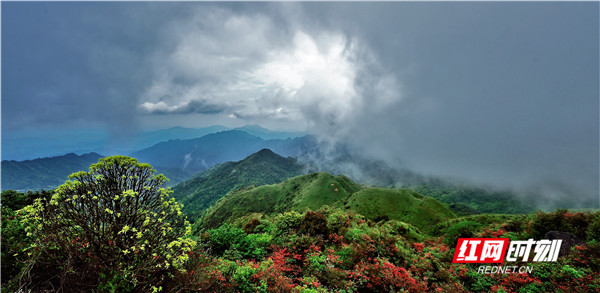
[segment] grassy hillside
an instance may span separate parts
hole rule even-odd
[[[414,191],[403,189],[399,189],[369,188],[358,192],[352,195],[347,202],[346,207],[370,219],[394,219],[409,223],[421,228],[430,229],[437,223],[456,217],[452,211],[438,201],[430,197],[426,197]]]
[[[13,189],[18,190],[52,189],[63,183],[68,179],[67,176],[75,172],[83,170],[88,170],[90,164],[96,163],[102,156],[96,153],[92,153],[81,155],[71,153],[61,156],[22,161],[2,161],[1,165],[2,173],[1,181],[3,190]]]
[[[257,186],[277,183],[289,178],[302,174],[303,166],[295,161],[295,159],[282,157],[267,149],[263,149],[238,162],[229,162],[215,166],[175,186],[173,195],[179,202],[184,204],[184,211],[191,220],[195,220],[201,212],[212,205],[220,198],[232,190],[241,188],[253,185]]]
[[[389,219],[405,221],[421,228],[429,228],[441,221],[455,217],[454,213],[432,198],[424,197],[412,191],[377,188],[364,189],[343,175],[336,176],[326,173],[314,173],[291,178],[279,184],[265,186],[233,192],[224,197],[216,203],[197,224],[206,227],[214,227],[251,213],[260,213],[269,214],[296,211],[317,210],[325,205],[352,210],[365,216],[370,219]]]
[[[215,227],[225,222],[245,215],[249,213],[270,213],[294,210],[317,209],[323,205],[337,203],[338,205],[352,193],[359,190],[358,186],[344,176],[333,176],[327,173],[315,173],[291,178],[279,184],[262,186],[255,188],[235,191],[222,198],[209,210],[207,215],[202,221],[207,227]]]

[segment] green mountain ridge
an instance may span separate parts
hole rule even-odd
[[[2,186],[2,190],[12,189],[17,190],[42,189],[51,189],[65,182],[69,174],[82,170],[87,170],[91,164],[96,163],[102,156],[96,153],[91,153],[80,155],[70,153],[63,156],[59,156],[22,161],[21,162],[12,160],[1,162],[2,172],[2,176],[1,180]]]
[[[263,149],[237,162],[228,162],[214,166],[173,187],[173,195],[180,203],[184,204],[183,210],[191,220],[197,219],[198,215],[208,208],[218,200],[229,192],[236,189],[247,187],[252,185],[257,186],[278,183],[286,179],[302,174],[305,167],[300,164],[294,159],[289,157],[285,158],[268,149]]]
[[[289,211],[297,211],[316,210],[326,205],[352,210],[372,220],[383,219],[397,220],[409,223],[421,229],[430,229],[437,223],[457,217],[452,211],[435,199],[423,196],[413,191],[402,189],[374,188],[368,188],[360,186],[344,175],[335,176],[328,173],[314,173],[291,178],[278,184],[262,186],[250,189],[237,190],[228,194],[216,202],[197,223],[196,228],[213,228],[225,223],[231,222],[250,213],[274,214]]]
[[[370,188],[359,191],[352,195],[345,206],[369,219],[394,219],[409,223],[420,228],[431,228],[433,223],[437,223],[457,217],[453,211],[437,200],[431,197],[424,196],[414,191],[406,189]]]

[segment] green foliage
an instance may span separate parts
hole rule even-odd
[[[87,286],[91,288],[102,285],[118,287],[117,292],[133,286],[146,289],[165,280],[169,272],[180,267],[188,258],[187,254],[195,244],[192,240],[183,237],[190,232],[190,227],[174,198],[170,197],[171,190],[160,187],[168,180],[162,175],[154,175],[155,171],[148,164],[138,163],[135,159],[122,156],[114,156],[101,159],[86,172],[82,171],[68,176],[71,180],[60,186],[50,200],[40,199],[24,209],[28,214],[25,222],[32,224],[25,230],[35,239],[28,249],[29,262],[33,264],[50,263],[50,270],[63,270],[71,273],[54,275],[48,280],[42,279],[44,275],[34,269],[22,273],[23,279],[31,274],[30,284],[59,281],[64,286]],[[118,276],[110,273],[114,271],[120,272]]]
[[[202,235],[202,245],[205,250],[215,255],[223,256],[226,259],[233,260],[244,259],[257,259],[263,257],[266,253],[272,242],[272,236],[264,233],[258,234],[247,234],[241,229],[232,226],[232,225],[227,224],[215,229],[209,230]]]
[[[514,226],[517,225],[524,225],[523,215],[497,214],[477,214],[479,215],[474,215],[452,219],[439,223],[432,228],[430,235],[441,236],[445,234],[447,229],[456,224],[462,222],[467,221],[471,221],[484,226],[494,225],[500,223],[506,223],[507,226],[513,221],[518,221],[513,224],[513,229],[523,231],[523,226]]]
[[[446,230],[445,237],[445,243],[450,246],[456,245],[458,238],[470,238],[474,236],[474,234],[479,227],[481,227],[481,224],[472,221],[463,221],[453,225]]]
[[[35,200],[39,198],[48,199],[53,195],[53,191],[47,191],[43,190],[39,191],[28,191],[27,193],[23,193],[12,190],[4,190],[1,194],[2,209],[8,208],[14,211],[19,210],[28,205],[33,204]]]
[[[454,213],[434,199],[429,197],[424,197],[416,192],[404,189],[398,190],[379,188],[369,188],[358,192],[352,195],[347,201],[346,207],[370,219],[375,219],[383,216],[389,219],[393,219],[409,223],[425,230],[429,230],[437,223],[456,217]]]
[[[303,215],[295,211],[290,211],[288,212],[280,213],[273,217],[271,221],[273,225],[276,230],[274,232],[278,235],[283,235],[295,230],[300,226]]]
[[[493,278],[489,275],[485,275],[480,274],[473,270],[470,270],[465,273],[466,278],[465,279],[465,284],[467,288],[471,291],[476,292],[489,292],[494,282]]]
[[[12,190],[4,190],[1,194],[2,209],[8,208],[12,210],[18,210],[28,205],[34,203],[29,201],[28,195]]]
[[[191,291],[216,292],[554,292],[597,292],[600,288],[600,250],[596,240],[591,240],[585,245],[573,247],[568,256],[560,256],[557,263],[526,263],[534,268],[532,273],[498,274],[481,274],[477,272],[478,264],[455,264],[451,262],[456,242],[447,245],[448,238],[469,237],[504,237],[510,233],[517,239],[527,239],[529,228],[538,215],[523,216],[517,215],[492,215],[484,214],[448,220],[449,225],[439,224],[441,237],[434,237],[422,234],[412,225],[395,220],[382,220],[377,223],[351,211],[329,206],[315,211],[308,211],[303,214],[298,213],[254,215],[236,220],[238,227],[227,224],[209,231],[202,236],[197,267],[185,267],[193,272],[182,277],[183,286]],[[264,236],[263,247],[270,244],[265,253],[252,257],[243,257],[244,251],[251,251],[248,242],[259,243]],[[580,217],[589,228],[600,213],[587,213]],[[308,223],[312,223],[321,228],[326,220],[326,235],[306,228]],[[240,227],[253,220],[260,222],[252,232],[245,232]],[[220,242],[225,248],[218,253],[210,246]],[[238,259],[230,260],[235,254]]]
[[[552,213],[538,212],[531,223],[530,228],[531,232],[530,235],[537,239],[541,239],[548,231],[560,231],[572,233],[582,240],[586,240],[588,236],[588,226],[592,223],[591,235],[595,238],[595,230],[599,228],[597,223],[598,218],[589,213],[584,213],[580,212],[576,213],[571,212],[565,209],[560,209]]]
[[[572,278],[579,279],[580,279],[585,276],[584,275],[581,271],[568,265],[564,265],[561,270],[561,273],[565,274],[567,276],[574,277]]]
[[[130,272],[125,272],[117,270],[99,274],[101,281],[98,285],[97,290],[99,292],[109,292],[113,293],[122,292],[134,292],[135,288],[135,283],[130,281],[132,277]]]
[[[419,230],[419,229],[413,226],[406,223],[395,220],[391,220],[380,226],[387,230],[390,234],[395,235],[401,236],[407,240],[414,242],[421,242],[426,238]]]
[[[23,214],[25,213],[21,211],[14,211],[7,207],[3,206],[1,212],[2,220],[1,224],[2,230],[1,261],[1,278],[4,283],[16,277],[18,273],[26,267],[26,263],[27,257],[26,253],[21,253],[24,251],[33,243],[32,237],[28,236],[25,230],[29,224],[24,221]],[[16,291],[17,288],[7,288],[11,290]]]
[[[304,216],[301,224],[298,230],[298,233],[311,235],[312,236],[324,236],[328,234],[327,224],[327,219],[322,214],[310,211],[307,211]]]
[[[202,172],[190,179],[179,184],[173,188],[174,191],[173,196],[184,205],[183,210],[192,221],[199,217],[203,211],[229,192],[238,189],[253,185],[257,186],[278,183],[284,180],[301,174],[304,167],[291,158],[285,158],[274,153],[266,148],[238,162],[230,162],[218,165]]]
[[[351,219],[357,217],[363,218],[362,216],[354,214],[353,212],[348,210],[335,209],[329,212],[327,219],[328,227],[329,231],[334,231],[334,233],[342,233],[349,228],[351,223]]]
[[[296,211],[303,212],[308,209],[315,210],[326,204],[334,204],[341,206],[341,201],[360,188],[343,176],[335,176],[325,173],[315,173],[295,177],[278,184],[262,186],[248,190],[242,190],[231,193],[219,200],[212,208],[208,210],[207,215],[200,221],[207,227],[215,227],[226,222],[230,222],[249,213],[280,213],[288,211]],[[343,186],[347,186],[351,190],[346,190]]]
[[[49,199],[53,194],[49,191],[41,191],[22,193],[11,190],[4,190],[1,195],[2,201],[1,215],[2,217],[2,236],[1,255],[1,268],[2,280],[5,282],[11,280],[17,276],[26,266],[27,255],[23,251],[30,247],[33,242],[33,238],[27,235],[26,228],[31,229],[30,224],[24,219],[25,211],[21,211],[22,208],[33,203],[37,199]],[[7,288],[7,289],[16,291],[17,288]]]
[[[232,223],[238,218],[251,213],[271,214],[284,213],[290,211],[304,212],[309,209],[314,211],[326,206],[334,208],[345,208],[356,212],[371,220],[392,219],[407,222],[426,230],[431,229],[435,224],[455,217],[454,213],[434,199],[420,195],[412,191],[378,188],[362,188],[344,176],[334,176],[327,173],[315,173],[291,178],[279,184],[259,187],[247,190],[243,190],[231,193],[219,200],[197,223],[200,226],[211,228],[224,223]],[[342,225],[341,219],[332,219],[334,225]]]
[[[466,216],[478,214],[480,213],[479,211],[472,207],[468,204],[467,204],[459,202],[455,203],[447,203],[449,208],[458,216]]]
[[[595,217],[593,221],[589,226],[587,232],[587,238],[589,241],[594,240],[598,242],[600,242],[600,218],[596,217]]]

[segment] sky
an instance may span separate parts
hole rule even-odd
[[[474,182],[554,193],[598,197],[599,165],[599,2],[480,2],[432,3],[428,2],[342,3],[208,3],[98,2],[94,3],[42,2],[24,3],[2,2],[2,83],[1,96],[3,137],[27,133],[51,132],[59,134],[70,129],[107,130],[116,140],[144,130],[181,126],[188,127],[260,125],[273,130],[306,131],[328,145],[341,145],[365,157],[382,160],[393,167],[405,167],[427,174],[458,178]]]

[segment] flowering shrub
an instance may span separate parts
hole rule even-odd
[[[28,270],[21,273],[23,287],[49,286],[66,290],[86,290],[97,287],[109,290],[127,291],[133,288],[158,288],[172,270],[181,267],[188,259],[188,254],[196,243],[185,236],[190,233],[190,226],[181,210],[181,206],[170,196],[171,190],[160,187],[168,180],[162,175],[156,175],[150,165],[138,163],[136,159],[120,156],[114,156],[101,159],[90,167],[89,172],[79,172],[68,176],[71,180],[58,187],[50,200],[41,198],[23,209],[27,213],[23,223],[28,223],[26,231],[35,241],[23,251],[29,256]]]
[[[554,230],[559,231],[569,232],[575,235],[580,239],[583,240],[587,239],[587,235],[588,225],[598,221],[598,217],[588,213],[577,212],[577,214],[564,209],[551,213],[538,212],[533,220],[529,223],[530,235],[535,238],[538,239],[542,238],[546,232]]]
[[[3,238],[3,244],[9,243],[11,249],[19,248],[16,258],[37,278],[29,281],[24,288],[50,289],[52,284],[44,281],[62,272],[68,281],[78,276],[78,282],[89,285],[82,288],[103,291],[227,292],[499,292],[600,292],[600,243],[593,237],[600,213],[574,213],[562,211],[518,216],[479,215],[456,219],[441,224],[435,235],[424,234],[409,224],[391,220],[376,223],[357,214],[334,208],[329,208],[301,213],[293,211],[275,215],[254,215],[204,232],[197,236],[198,245],[194,247],[190,239],[180,236],[164,242],[162,255],[156,249],[148,256],[149,247],[142,245],[154,238],[142,233],[141,241],[135,241],[141,230],[135,223],[121,224],[114,238],[105,238],[102,249],[115,253],[112,262],[99,260],[96,255],[94,239],[85,234],[85,227],[73,225],[71,237],[63,232],[64,241],[60,243],[44,225],[50,225],[42,221],[50,209],[48,203],[41,200],[33,206],[19,212],[3,211]],[[531,273],[497,274],[478,274],[479,264],[452,264],[457,237],[508,237],[516,240],[525,239],[540,231],[542,222],[551,223],[556,219],[564,219],[569,227],[580,227],[588,237],[584,243],[571,248],[569,255],[560,257],[556,263],[526,263],[533,269]],[[164,218],[160,223],[171,223],[169,227],[185,235],[185,225],[178,226]],[[131,200],[126,191],[110,201]],[[81,200],[72,196],[82,194],[78,191],[58,202]],[[116,219],[117,208],[104,212]],[[19,286],[3,287],[9,291],[18,291]],[[21,236],[25,237],[22,246],[14,240]],[[177,218],[177,209],[173,209],[170,217]],[[70,264],[67,256],[80,261]],[[168,192],[157,188],[159,196]],[[114,258],[119,258],[119,264],[106,268],[116,263]],[[159,204],[163,209],[171,206]],[[501,265],[526,265],[513,263]],[[6,255],[3,247],[3,262]]]
[[[448,228],[445,234],[445,244],[451,246],[455,246],[457,242],[458,238],[467,238],[474,237],[474,232],[482,225],[478,223],[471,221],[462,221]]]

